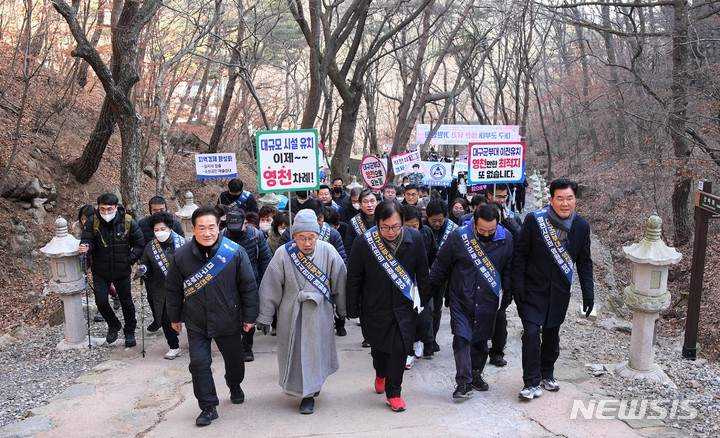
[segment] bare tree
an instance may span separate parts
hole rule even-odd
[[[83,32],[77,17],[77,4],[79,0],[74,0],[72,7],[63,0],[52,0],[53,6],[66,21],[77,45],[71,54],[75,57],[81,57],[90,65],[102,84],[114,116],[119,126],[122,144],[120,189],[127,211],[131,214],[141,214],[140,188],[142,137],[142,117],[137,112],[131,96],[132,87],[140,80],[137,71],[137,43],[140,32],[157,11],[161,4],[160,0],[148,0],[141,4],[130,0],[124,3],[117,25],[113,27],[112,38],[114,70],[109,68]]]

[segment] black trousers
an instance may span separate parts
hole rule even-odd
[[[472,343],[465,338],[455,335],[453,339],[453,350],[456,368],[456,374],[455,379],[457,384],[467,383],[471,383],[473,379],[472,370],[483,371],[488,355],[488,351],[487,340]]]
[[[444,299],[447,286],[447,283],[444,283],[443,285],[434,291],[432,291],[432,314],[433,342],[435,342],[440,326],[442,314],[442,310],[443,300]]]
[[[189,369],[192,376],[193,390],[200,409],[219,405],[219,403],[211,368],[212,363],[211,348],[211,341],[214,340],[224,360],[225,366],[225,381],[228,386],[241,384],[244,378],[245,368],[241,337],[241,333],[220,337],[210,338],[199,332],[192,330],[188,330],[189,355],[190,359]]]
[[[401,388],[406,359],[406,353],[401,333],[398,329],[393,340],[392,349],[390,353],[381,351],[376,348],[371,346],[371,355],[373,359],[373,366],[376,372],[376,376],[386,378],[385,388],[386,398],[393,398],[401,396]]]
[[[117,279],[112,282],[117,291],[124,319],[124,326],[123,330],[124,334],[134,334],[137,325],[134,306],[131,293],[131,278],[129,276]],[[115,314],[109,302],[109,288],[111,283],[106,279],[99,275],[93,272],[93,279],[94,297],[98,310],[108,324],[108,327],[120,327],[121,323]]]
[[[171,321],[168,315],[166,308],[163,308],[161,320],[161,324],[162,330],[168,344],[169,348],[174,349],[179,348],[179,337],[177,332],[172,328]]]
[[[523,319],[522,352],[522,358],[524,386],[538,386],[541,380],[554,378],[554,365],[559,356],[559,330],[560,326],[550,328],[541,326]]]
[[[494,331],[492,338],[491,347],[488,354],[492,357],[504,357],[504,351],[507,341],[507,316],[506,309],[501,308],[496,315]]]
[[[145,287],[147,300],[150,309],[153,316],[153,321],[157,320],[156,315],[160,315],[160,319],[162,319],[160,312],[156,313],[155,310],[153,296],[153,286],[152,284],[153,280],[152,276],[149,270],[145,277],[143,281]]]

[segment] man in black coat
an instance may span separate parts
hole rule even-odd
[[[332,180],[332,199],[340,206],[340,210],[351,204],[351,199],[349,194],[344,191],[344,183],[342,177],[337,177]]]
[[[419,307],[428,302],[428,273],[427,258],[421,234],[416,230],[404,226],[401,206],[392,201],[382,201],[375,211],[378,224],[356,239],[349,261],[346,291],[348,318],[361,317],[363,335],[370,344],[374,368],[376,372],[375,387],[376,393],[386,393],[387,404],[397,413],[406,409],[406,405],[401,396],[401,388],[406,358],[412,351],[412,344],[415,336]],[[378,256],[389,265],[390,272],[381,266]]]
[[[145,244],[142,232],[138,225],[125,211],[114,194],[106,193],[97,198],[98,210],[93,218],[86,221],[81,238],[81,243],[78,250],[80,254],[86,254],[92,258],[93,287],[95,300],[98,310],[108,324],[107,342],[112,343],[117,340],[118,332],[123,328],[126,347],[132,347],[136,345],[134,333],[137,325],[131,291],[131,267],[142,255]],[[124,329],[109,303],[109,290],[111,283],[116,287],[124,318]]]
[[[376,224],[375,219],[375,210],[378,204],[377,195],[370,189],[365,189],[360,192],[358,199],[360,206],[360,212],[354,217],[349,220],[344,243],[344,247],[347,254],[351,253],[353,244],[357,237],[361,235]]]
[[[594,301],[593,269],[590,249],[591,245],[589,222],[575,213],[577,184],[573,181],[562,178],[551,181],[550,186],[550,206],[526,215],[515,249],[512,271],[512,292],[518,308],[518,313],[523,322],[522,353],[524,387],[518,396],[525,401],[542,395],[541,386],[549,391],[556,391],[560,388],[554,378],[554,365],[559,355],[559,329],[565,317],[570,299],[570,291],[574,264],[577,270],[583,297],[583,309],[587,317],[593,309]]]
[[[451,233],[439,252],[430,274],[431,290],[449,281],[449,303],[456,370],[456,388],[452,398],[464,399],[470,396],[473,390],[486,391],[490,387],[481,376],[488,356],[488,342],[494,331],[496,313],[501,302],[509,302],[511,281],[510,270],[513,248],[513,237],[499,222],[499,213],[494,206],[483,205],[474,212],[474,222]]]
[[[153,230],[150,219],[153,214],[163,212],[167,212],[167,204],[165,198],[158,196],[154,196],[148,201],[149,211],[149,215],[139,220],[138,224],[143,233],[144,238],[146,245],[154,240],[155,236]],[[154,270],[151,269],[146,272],[144,282],[148,304],[153,315],[162,315],[162,309],[156,310],[154,302],[153,289],[154,282],[153,281]],[[180,221],[173,217],[172,231],[178,235],[184,238],[185,234]],[[146,329],[150,332],[156,332],[160,327],[156,317]]]
[[[176,251],[170,262],[166,283],[167,309],[173,328],[179,333],[182,329],[182,320],[186,323],[190,360],[189,369],[192,375],[193,389],[201,411],[196,420],[197,426],[206,426],[218,417],[216,407],[219,402],[212,374],[211,340],[214,340],[223,357],[225,365],[225,379],[230,391],[231,402],[237,404],[244,403],[244,394],[240,386],[244,378],[245,370],[241,331],[247,332],[252,328],[259,311],[257,285],[248,256],[243,248],[226,238],[219,239],[219,213],[214,207],[199,207],[192,215],[193,240]]]
[[[235,208],[242,208],[246,213],[253,212],[257,213],[259,210],[254,196],[251,192],[244,190],[244,183],[239,178],[232,178],[228,184],[228,190],[221,193],[217,203],[227,206],[228,209]]]

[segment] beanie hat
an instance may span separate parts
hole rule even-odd
[[[295,215],[292,226],[292,230],[293,237],[296,233],[305,232],[311,232],[319,234],[319,227],[317,221],[317,217],[314,211],[310,209],[302,209]]]
[[[245,221],[245,214],[244,210],[240,209],[234,209],[229,211],[226,215],[226,226],[229,231],[233,231],[237,232],[241,231]]]

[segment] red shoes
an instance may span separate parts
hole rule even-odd
[[[404,401],[401,397],[395,397],[393,398],[388,398],[387,401],[387,405],[391,407],[391,409],[395,412],[401,412],[405,410],[406,409],[406,405]]]
[[[382,377],[376,377],[374,385],[376,393],[381,394],[385,392],[385,386],[386,378]]]

